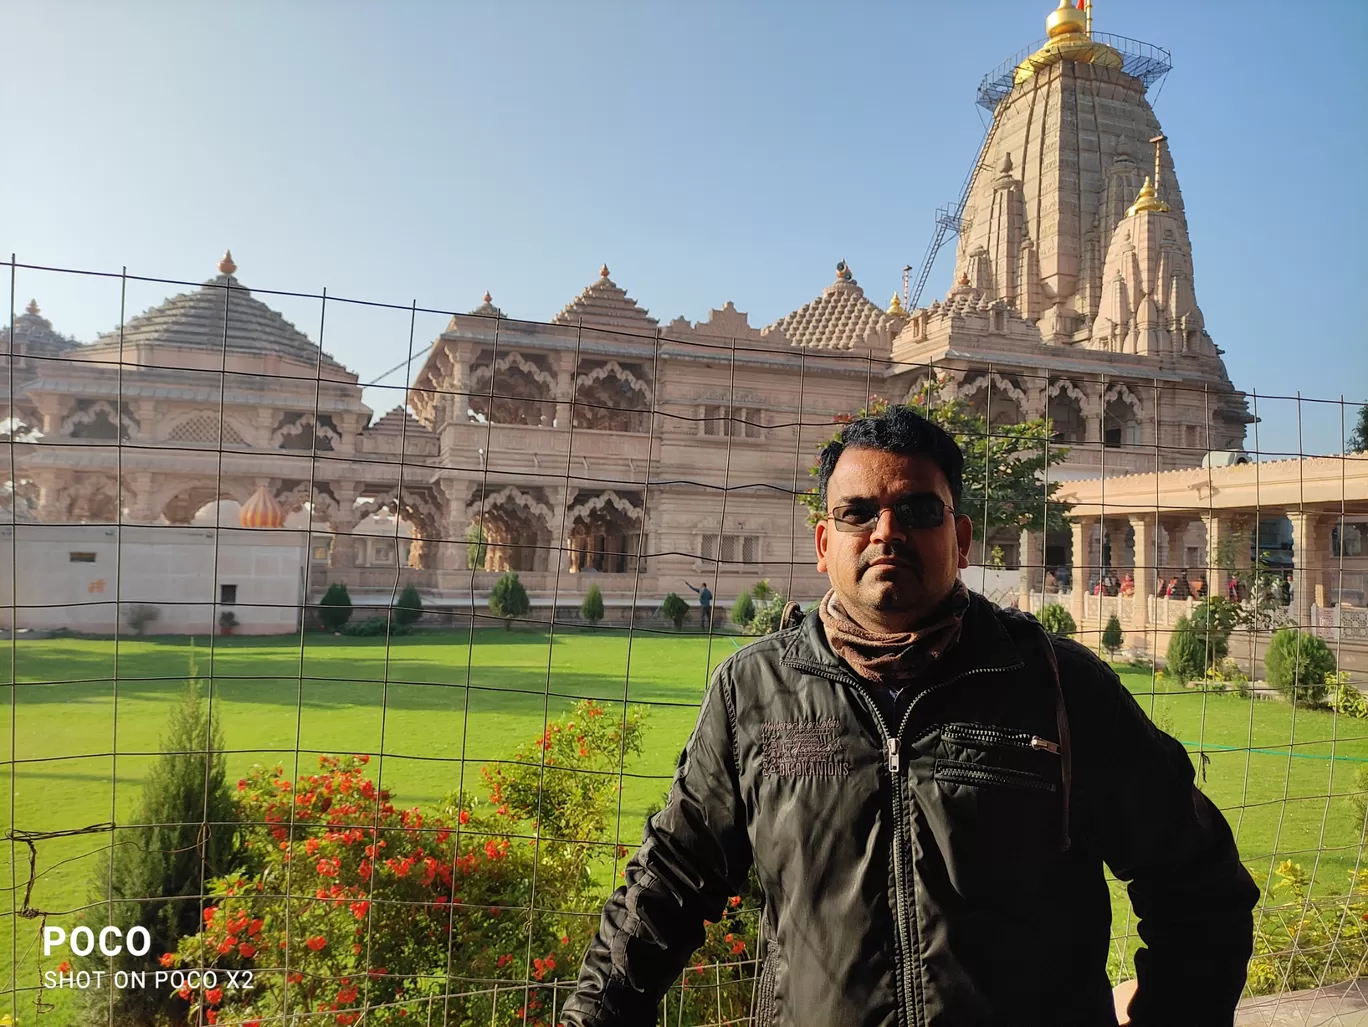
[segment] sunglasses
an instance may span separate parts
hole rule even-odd
[[[943,524],[947,506],[940,497],[932,493],[919,493],[902,498],[887,508],[872,500],[861,500],[833,508],[829,515],[836,530],[845,533],[868,533],[875,530],[883,509],[891,509],[898,524],[906,531],[921,530],[939,527]]]

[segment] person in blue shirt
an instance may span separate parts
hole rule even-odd
[[[710,630],[712,617],[711,608],[713,594],[705,581],[700,587],[696,587],[685,580],[686,586],[697,594],[699,598],[701,629],[705,631]]]

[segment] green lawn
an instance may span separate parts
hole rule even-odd
[[[644,809],[663,792],[693,721],[709,670],[733,651],[740,640],[692,635],[557,632],[552,646],[544,633],[493,630],[477,632],[472,646],[466,632],[423,634],[392,641],[312,635],[305,639],[222,638],[196,649],[201,676],[212,683],[234,778],[257,762],[311,769],[319,752],[381,752],[371,767],[402,805],[428,803],[461,786],[478,787],[478,765],[509,756],[516,745],[540,734],[542,721],[582,697],[650,706],[646,755],[628,767],[619,835],[628,845],[638,842]],[[0,751],[5,751],[5,826],[25,832],[70,831],[127,817],[187,672],[189,642],[168,638],[119,642],[66,639],[22,641],[7,648],[19,687],[1,670]],[[1273,702],[1167,688],[1145,671],[1122,669],[1122,678],[1155,720],[1208,758],[1204,788],[1231,818],[1242,852],[1262,886],[1275,862],[1289,857],[1316,869],[1320,892],[1341,892],[1359,854],[1359,837],[1343,795],[1368,757],[1368,721],[1347,721]],[[109,836],[103,832],[40,839],[30,907],[51,913],[50,922],[70,924]],[[0,937],[0,961],[16,968],[21,989],[36,983],[41,920],[11,917]],[[28,874],[27,849],[12,845],[1,852],[10,913],[22,901]],[[1134,933],[1123,891],[1114,886],[1117,936]],[[33,1023],[33,994],[18,994],[20,1023]],[[0,1012],[12,1011],[14,978],[7,974]],[[41,1023],[71,1023],[61,1007]]]

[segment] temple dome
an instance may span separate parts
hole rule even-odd
[[[1015,69],[1014,82],[1020,85],[1045,68],[1066,61],[1091,64],[1120,69],[1124,63],[1121,54],[1110,46],[1092,39],[1087,29],[1087,15],[1067,0],[1061,0],[1060,4],[1046,19],[1048,41]]]
[[[179,294],[129,320],[121,330],[102,335],[90,348],[150,346],[205,348],[220,352],[226,346],[229,352],[282,356],[311,365],[320,364],[319,347],[280,314],[252,295],[233,274],[238,269],[227,252],[219,264],[219,274],[192,292]],[[321,357],[321,366],[335,369],[343,366],[325,353]]]
[[[265,485],[259,487],[241,508],[239,514],[239,524],[246,528],[278,528],[283,526],[287,517],[287,511],[271,494]]]
[[[14,318],[13,340],[8,325],[0,329],[0,352],[14,351],[38,355],[55,355],[79,345],[76,341],[62,335],[54,330],[50,321],[42,316],[36,300],[30,300],[24,312]]]

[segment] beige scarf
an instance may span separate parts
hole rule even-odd
[[[950,594],[926,625],[910,632],[882,633],[869,631],[852,620],[842,608],[833,591],[829,591],[819,605],[819,614],[833,652],[842,659],[863,679],[886,687],[899,688],[917,673],[942,656],[959,638],[964,614],[969,604],[969,591],[958,579]]]

